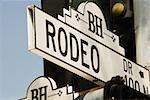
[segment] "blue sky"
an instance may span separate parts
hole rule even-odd
[[[36,55],[29,52],[28,49],[27,27],[27,20],[26,7],[31,4],[36,4],[39,8],[41,5],[41,0],[0,0],[0,100],[14,100],[22,98],[26,96],[27,89],[31,82],[36,78],[43,75],[43,59],[40,57]]]

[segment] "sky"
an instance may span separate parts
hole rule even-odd
[[[31,4],[35,4],[36,6],[41,7],[41,0],[0,0],[0,100],[15,100],[20,99],[26,96],[27,89],[31,82],[36,78],[43,75],[43,59],[39,56],[35,55],[28,51],[28,40],[27,35],[28,37],[27,28],[27,18],[26,7]]]

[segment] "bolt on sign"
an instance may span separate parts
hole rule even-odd
[[[143,67],[131,61],[124,56],[124,50],[119,44],[119,37],[113,33],[108,30],[106,24],[105,19],[101,10],[95,3],[91,2],[82,2],[78,7],[77,11],[70,7],[69,10],[63,8],[63,15],[58,15],[58,19],[55,18],[43,11],[39,8],[35,6],[30,6],[27,8],[28,20],[28,37],[29,41],[28,47],[29,51],[30,51],[70,71],[102,87],[104,86],[105,82],[109,80],[114,76],[119,75],[125,78],[125,84],[130,87],[136,90],[146,94],[150,93],[149,80],[149,71]]]

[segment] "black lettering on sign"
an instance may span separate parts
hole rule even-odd
[[[95,15],[96,21],[96,34],[101,37],[103,38],[103,34],[102,25],[102,19]]]
[[[32,99],[30,100],[47,100],[47,87],[49,86],[43,86],[45,87],[41,87],[37,89],[32,89],[31,92],[31,97]],[[38,95],[38,93],[39,93],[39,94]]]
[[[144,84],[143,86],[143,90],[145,94],[149,94],[148,91],[149,91],[148,86],[147,88]]]
[[[124,71],[129,73],[129,74],[133,75],[132,67],[132,63],[131,62],[126,60],[127,59],[123,59],[123,63]]]
[[[47,100],[47,86],[43,87],[41,87],[39,88],[40,94],[40,100]],[[43,96],[44,99],[42,99]]]
[[[81,39],[81,58],[82,62],[81,60],[83,66],[87,67],[88,69],[89,67],[89,65],[84,62],[84,55],[87,55],[87,53],[84,49],[84,46],[88,46],[88,42],[85,41]]]
[[[58,42],[60,53],[64,56],[66,56],[68,51],[68,44],[66,32],[61,26],[58,31]],[[62,51],[62,44],[64,43],[65,43],[65,49],[66,50]],[[64,42],[62,43],[61,40],[61,36],[64,36],[64,40],[63,38]],[[64,35],[62,35],[63,32]]]
[[[134,83],[132,78],[130,76],[129,79],[129,87],[135,88],[134,87]]]
[[[99,52],[98,52],[98,49],[96,48],[96,46],[92,45],[92,47],[91,47],[91,64],[92,64],[92,67],[94,71],[97,73],[99,72],[99,69],[100,69],[100,62],[99,61],[100,61],[100,58],[99,58]],[[95,64],[94,64],[94,60],[96,60],[95,58],[93,58],[94,55],[93,55],[94,54],[94,51],[96,52],[97,55],[97,66],[95,66]],[[96,68],[95,68],[96,67]]]
[[[138,91],[141,91],[140,87],[141,89],[139,82],[137,80],[133,80],[131,77],[127,77],[127,75],[125,75],[125,84],[130,87]]]
[[[88,12],[89,20],[89,31],[93,32],[94,33],[95,33],[95,29],[94,20],[94,16],[91,12],[87,11]]]
[[[131,62],[128,61],[128,70],[129,74],[133,75],[132,69],[132,65]]]
[[[70,33],[70,48],[71,56],[71,60],[75,61],[76,63],[78,61],[79,57],[79,47],[77,39],[74,35]],[[77,45],[73,45],[73,40],[76,41],[74,43]],[[75,55],[74,51],[75,52],[74,50],[76,50],[76,54],[76,55],[73,56],[74,53]],[[76,49],[74,48],[76,47]]]
[[[123,59],[123,63],[124,71],[127,72],[127,63],[125,59]]]
[[[135,84],[135,89],[138,91],[140,91],[140,85],[138,81],[136,79]]]
[[[125,84],[128,85],[127,75],[125,75],[124,79],[125,77]]]
[[[52,23],[47,20],[46,21],[46,33],[47,33],[46,37],[47,41],[46,39],[47,43],[47,48],[49,48],[49,36],[51,36],[53,47],[53,48],[56,53],[56,49],[54,41],[55,32],[55,28],[53,24],[54,23]],[[50,26],[53,30],[53,32],[49,32],[50,28],[49,30]]]
[[[101,36],[99,37],[103,38],[103,34],[102,25],[102,19],[95,15],[93,15],[90,11],[86,11],[88,12],[89,26],[88,30],[94,33],[96,33],[96,35]]]
[[[38,100],[38,89],[35,89],[31,90],[31,96],[32,100]]]

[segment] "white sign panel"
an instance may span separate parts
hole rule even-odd
[[[67,86],[62,88],[56,89],[56,86],[53,79],[44,77],[45,76],[41,76],[41,77],[36,78],[30,85],[28,88],[27,92],[27,96],[26,97],[21,99],[22,100],[58,100],[56,99],[61,100],[73,100],[74,95],[73,93],[72,86]]]
[[[79,5],[78,11],[71,9],[68,11],[64,9],[64,15],[62,18],[59,14],[59,20],[53,17],[42,11],[38,8],[34,6],[28,7],[28,14],[29,46],[29,50],[34,53],[66,69],[99,85],[103,87],[105,82],[109,80],[114,76],[119,75],[125,78],[125,84],[143,93],[149,94],[149,71],[141,66],[129,60],[124,57],[124,49],[119,46],[119,41],[118,37],[108,30],[106,26],[105,20],[101,11],[97,5],[91,2],[87,3],[83,3]]]

